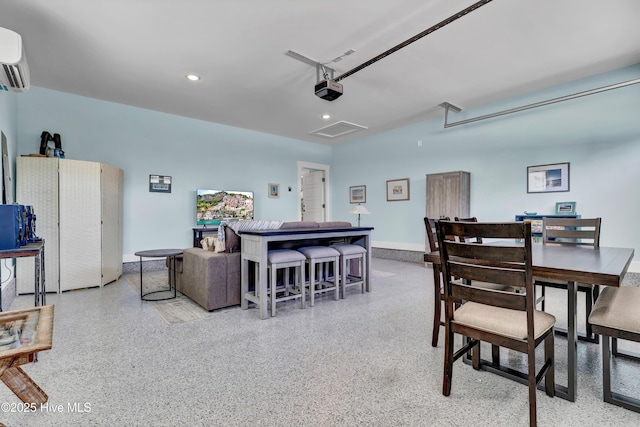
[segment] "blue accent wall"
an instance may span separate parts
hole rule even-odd
[[[121,168],[124,172],[124,255],[151,248],[192,246],[192,227],[196,227],[196,188],[211,188],[254,192],[255,219],[297,220],[297,192],[286,192],[287,186],[297,190],[297,161],[304,161],[325,164],[331,163],[331,147],[138,108],[40,88],[34,87],[18,97],[19,110],[18,125],[19,154],[38,153],[41,132],[60,133],[66,158],[102,162]],[[170,194],[149,192],[149,178],[151,174],[172,176],[172,190]],[[281,195],[279,199],[268,198],[268,182],[281,184]]]
[[[556,201],[577,201],[577,212],[584,217],[602,216],[601,246],[640,247],[640,227],[635,227],[640,206],[640,83],[622,88],[451,128],[444,129],[444,109],[440,119],[422,122],[334,147],[332,169],[334,219],[343,216],[350,208],[347,195],[349,186],[367,185],[367,207],[373,214],[362,217],[363,224],[375,227],[376,246],[406,249],[423,250],[425,241],[423,219],[426,209],[426,174],[462,170],[471,172],[471,215],[486,221],[514,220],[514,215],[526,210],[554,214]],[[513,99],[449,115],[449,123],[626,81],[640,78],[640,64]],[[526,167],[530,166],[570,162],[570,192],[527,194]],[[410,178],[410,201],[386,202],[386,179]],[[455,99],[445,100],[455,105]]]
[[[285,191],[286,187],[298,188],[297,161],[331,165],[331,219],[355,222],[348,199],[349,186],[366,184],[369,215],[362,216],[362,225],[374,226],[374,246],[422,251],[424,247],[425,174],[459,170],[471,172],[471,214],[487,221],[513,220],[515,214],[530,211],[553,213],[557,201],[575,201],[582,217],[599,216],[603,218],[601,246],[640,247],[640,228],[632,226],[640,209],[640,167],[640,84],[559,103],[444,130],[444,109],[440,119],[428,120],[335,146],[310,143],[34,87],[17,98],[17,127],[0,116],[0,124],[17,133],[17,155],[38,152],[40,132],[60,133],[67,158],[105,162],[125,170],[124,211],[124,254],[158,247],[188,247],[191,243],[191,229],[195,224],[195,188],[216,188],[255,191],[256,219],[297,220],[297,193]],[[640,64],[473,109],[449,115],[451,122],[639,78]],[[570,192],[530,194],[526,192],[526,166],[570,162]],[[386,202],[386,179],[410,178],[410,201]],[[149,174],[173,176],[172,194],[148,192]],[[281,198],[267,198],[268,182],[281,184]],[[3,93],[0,97],[0,111],[11,117],[14,108]],[[442,99],[456,105],[456,99]]]

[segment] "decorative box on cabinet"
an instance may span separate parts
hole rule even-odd
[[[90,287],[98,287],[115,280],[122,274],[122,200],[123,178],[122,170],[103,163],[53,158],[18,157],[16,163],[16,199],[19,203],[33,206],[36,217],[36,233],[47,241],[45,256],[47,293]],[[33,264],[27,259],[17,261],[16,278],[16,290],[18,294],[33,293]]]
[[[515,222],[529,221],[531,222],[532,232],[532,237],[534,242],[541,242],[542,240],[543,228],[542,230],[543,222],[543,218],[560,218],[577,219],[581,217],[580,215],[558,215],[550,214],[534,215],[523,214],[519,215],[515,215]]]

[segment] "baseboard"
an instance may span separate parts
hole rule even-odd
[[[408,262],[423,263],[424,256],[424,252],[405,250],[384,248],[372,247],[372,257],[386,259]]]
[[[166,268],[166,258],[160,258],[156,259],[142,260],[142,271],[144,272],[161,270]],[[122,270],[123,274],[136,273],[140,273],[140,261],[138,260],[134,262],[123,262],[123,268]]]

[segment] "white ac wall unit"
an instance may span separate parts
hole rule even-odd
[[[30,87],[29,78],[29,70],[25,54],[21,36],[13,31],[0,27],[0,91],[25,92]]]

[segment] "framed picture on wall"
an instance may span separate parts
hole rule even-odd
[[[171,193],[171,176],[155,175],[149,175],[149,191],[152,192]]]
[[[271,198],[279,198],[280,190],[280,184],[270,183],[268,185],[268,197]]]
[[[556,202],[555,206],[556,208],[556,214],[559,215],[574,215],[576,212],[576,202]]]
[[[364,185],[361,185],[357,186],[352,186],[349,188],[350,202],[351,203],[353,204],[358,203],[366,203],[366,186]]]
[[[560,163],[556,164],[552,164],[527,167],[527,193],[564,192],[569,191],[569,163]]]
[[[409,186],[409,178],[402,178],[404,179],[388,180],[386,181],[387,187],[387,201],[401,201],[410,199]]]

